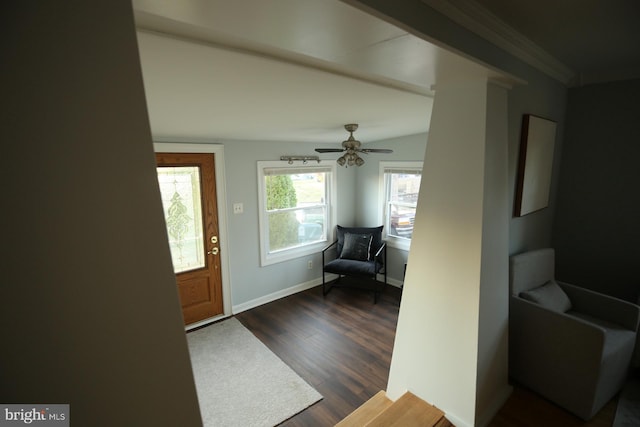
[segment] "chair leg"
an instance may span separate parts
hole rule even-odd
[[[326,290],[326,286],[325,273],[323,269],[322,278],[322,282],[323,296],[325,296],[326,295],[328,291]]]
[[[374,304],[377,304],[378,298],[380,293],[379,286],[377,278],[377,272],[373,277],[373,281],[374,299]]]
[[[325,273],[323,269],[322,281],[323,279],[322,287],[323,285],[323,296],[326,296],[331,290],[333,286],[332,285],[332,281],[331,283],[327,283],[325,277]]]

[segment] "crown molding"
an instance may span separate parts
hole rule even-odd
[[[420,0],[424,3],[447,17],[458,24],[535,68],[555,79],[565,84],[570,84],[576,75],[574,71],[561,62],[475,1],[471,0]]]

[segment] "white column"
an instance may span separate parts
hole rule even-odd
[[[411,249],[409,257],[388,386],[388,395],[395,400],[407,389],[445,411],[449,419],[457,425],[476,425],[479,410],[485,411],[494,405],[488,393],[497,393],[502,397],[508,396],[506,347],[508,226],[507,190],[507,127],[506,90],[489,84],[484,76],[460,78],[454,81],[438,82],[434,103]]]

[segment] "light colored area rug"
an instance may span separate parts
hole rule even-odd
[[[640,380],[635,378],[627,381],[620,395],[613,425],[612,427],[635,427],[640,426]]]
[[[237,320],[232,318],[186,334],[191,357],[202,418],[205,427],[225,427],[274,426],[291,417],[321,399],[321,395],[301,378]]]

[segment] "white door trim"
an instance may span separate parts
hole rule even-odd
[[[213,153],[215,156],[215,167],[216,189],[218,212],[219,246],[220,248],[223,302],[223,313],[224,314],[189,325],[185,329],[192,329],[222,318],[227,317],[232,315],[230,276],[229,252],[227,220],[226,191],[225,171],[224,166],[224,145],[211,143],[196,143],[162,142],[154,142],[154,151],[157,153],[167,152],[182,153]]]

